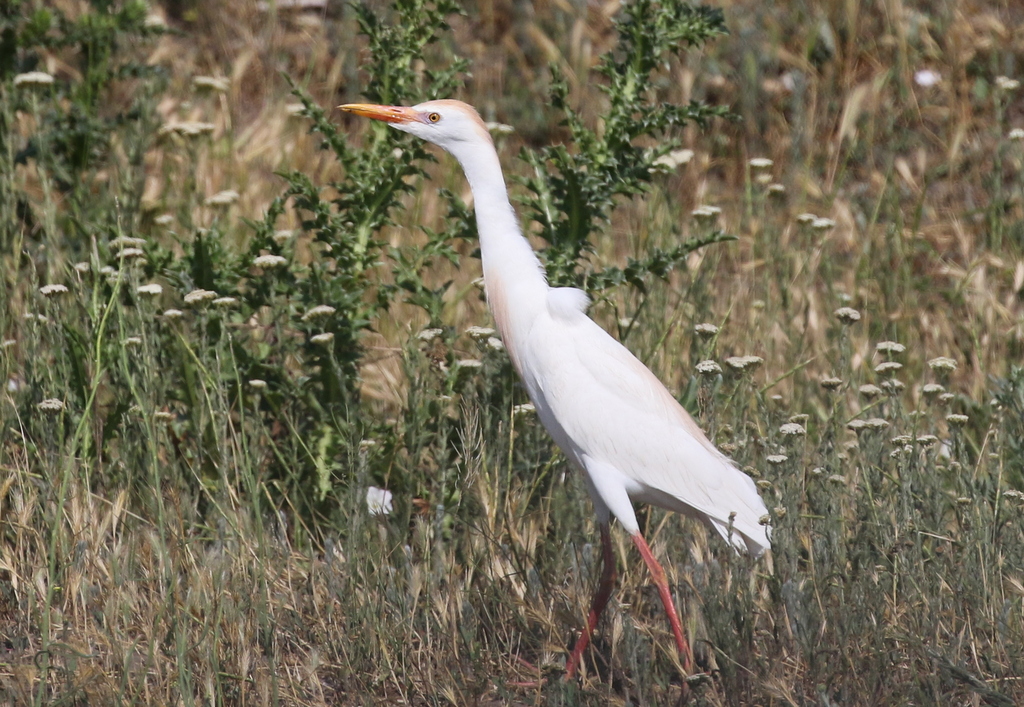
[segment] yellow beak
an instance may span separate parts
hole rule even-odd
[[[341,110],[361,116],[390,123],[399,123],[420,122],[423,120],[418,113],[411,108],[400,106],[390,106],[371,104],[345,104],[337,107]]]

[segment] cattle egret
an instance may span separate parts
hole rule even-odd
[[[614,586],[616,570],[608,524],[613,514],[629,534],[648,567],[665,609],[686,674],[692,670],[692,655],[680,623],[664,571],[642,536],[631,502],[639,501],[697,518],[721,534],[733,547],[759,557],[769,546],[766,526],[761,523],[767,512],[753,481],[718,450],[666,388],[634,355],[587,316],[588,296],[580,289],[548,286],[542,265],[522,232],[508,196],[499,159],[486,126],[473,107],[454,100],[433,100],[410,107],[357,104],[339,106],[344,111],[384,122],[436,145],[453,155],[463,168],[473,193],[487,300],[505,346],[542,423],[571,462],[582,471],[598,518],[602,545],[602,573],[584,629],[566,663],[566,678],[573,677]]]

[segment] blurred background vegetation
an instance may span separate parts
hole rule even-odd
[[[576,684],[556,680],[586,612],[599,556],[587,494],[527,406],[482,300],[469,190],[455,161],[384,126],[354,122],[332,110],[338,103],[457,97],[476,105],[492,130],[524,223],[555,281],[580,284],[596,298],[590,313],[653,368],[726,451],[756,479],[773,517],[773,553],[757,563],[737,556],[699,525],[647,508],[640,521],[667,569],[702,670],[711,676],[690,691],[690,702],[713,705],[993,704],[1024,702],[1024,88],[1024,9],[1011,2],[725,2],[696,13],[677,2],[479,1],[157,3],[0,1],[0,615],[0,701],[12,704],[678,704],[680,669],[658,599],[623,534],[616,533],[621,581]]]

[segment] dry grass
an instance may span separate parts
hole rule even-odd
[[[1008,453],[1007,425],[989,405],[993,376],[1005,376],[1024,351],[1024,141],[1010,142],[1009,129],[1024,127],[1024,89],[999,93],[994,77],[1024,74],[1024,9],[958,0],[935,10],[892,1],[725,5],[731,35],[675,63],[659,79],[666,100],[729,104],[742,120],[685,131],[689,161],[642,199],[621,206],[600,241],[595,264],[619,262],[704,227],[689,213],[702,203],[721,207],[720,225],[740,238],[693,255],[685,270],[644,294],[620,291],[592,313],[613,332],[621,317],[637,315],[626,342],[674,389],[697,407],[719,443],[761,479],[775,514],[775,553],[759,564],[733,556],[700,528],[656,510],[640,514],[684,607],[685,623],[714,679],[695,691],[695,702],[712,705],[1012,703],[1024,701],[1024,505],[1009,484],[1023,460]],[[465,335],[426,347],[409,342],[427,322],[420,309],[398,305],[376,324],[363,362],[363,399],[380,427],[356,430],[337,455],[320,450],[339,482],[312,517],[288,506],[283,481],[263,476],[268,460],[288,460],[289,408],[265,417],[228,383],[246,380],[228,347],[182,325],[214,458],[181,418],[166,425],[125,410],[127,431],[110,447],[68,411],[50,417],[24,402],[66,393],[72,358],[59,333],[21,315],[44,310],[53,320],[89,306],[40,301],[35,281],[6,277],[0,371],[15,382],[0,405],[0,702],[13,704],[675,704],[680,699],[676,658],[659,603],[624,535],[616,533],[620,586],[588,657],[582,685],[517,685],[557,673],[586,609],[599,557],[586,494],[533,419],[509,414],[523,399],[501,354],[483,351]],[[165,140],[145,154],[144,221],[151,237],[180,252],[182,245],[151,224],[159,213],[217,228],[242,249],[250,235],[243,218],[258,219],[284,187],[274,170],[295,169],[324,185],[339,175],[301,119],[290,117],[284,71],[326,107],[358,97],[363,59],[349,11],[260,11],[255,4],[199,5],[152,48],[150,61],[168,68],[160,120],[214,122],[213,138],[193,149]],[[463,98],[518,130],[498,144],[507,171],[521,171],[520,147],[565,139],[546,104],[546,65],[555,61],[568,78],[582,114],[597,124],[604,100],[588,70],[615,42],[610,20],[618,4],[473,4],[443,41],[472,61]],[[104,389],[130,380],[134,401],[178,412],[162,395],[156,322],[124,313],[124,332],[145,339],[137,359],[127,352],[96,377],[97,421],[114,406]],[[416,225],[439,227],[447,208],[434,185],[470,197],[456,165],[444,156],[386,236],[394,245],[422,242]],[[426,276],[429,284],[451,282],[444,317],[457,333],[489,321],[473,279],[479,276],[467,245],[460,269],[444,264]],[[31,270],[6,251],[0,269],[67,282],[76,253],[35,251]],[[894,377],[874,370],[886,357],[875,344],[894,339],[906,346],[899,378],[906,392],[865,398],[857,389]],[[480,377],[450,401],[443,394],[434,360],[481,358]],[[694,377],[693,364],[705,358],[759,355],[765,364],[712,385]],[[30,163],[16,177],[48,238],[46,188]],[[236,324],[271,346],[290,335],[271,311]],[[370,483],[395,490],[395,513],[368,516],[363,494]],[[228,76],[226,94],[197,95],[195,75]],[[773,196],[747,161],[772,158],[769,175],[785,191]],[[241,195],[225,214],[201,200],[226,188]],[[884,432],[847,430],[849,420],[884,417]],[[714,343],[701,343],[692,328],[711,321],[722,328]],[[835,221],[820,231],[797,221],[805,211]],[[806,439],[777,432],[793,416],[808,429]],[[925,384],[939,382],[954,395],[946,402],[925,395]],[[843,327],[832,312],[849,305],[863,316]],[[311,240],[297,237],[296,259],[315,259]],[[933,371],[926,362],[949,356],[955,371]],[[20,113],[14,133],[32,132],[32,116]],[[53,54],[46,67],[67,72],[66,57]],[[938,84],[920,86],[919,70],[936,72]],[[844,381],[836,393],[820,386],[827,375]],[[298,228],[289,210],[278,228]]]

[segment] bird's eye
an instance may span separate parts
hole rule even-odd
[[[440,122],[441,116],[438,112],[433,112],[428,115],[428,120],[433,123]]]

